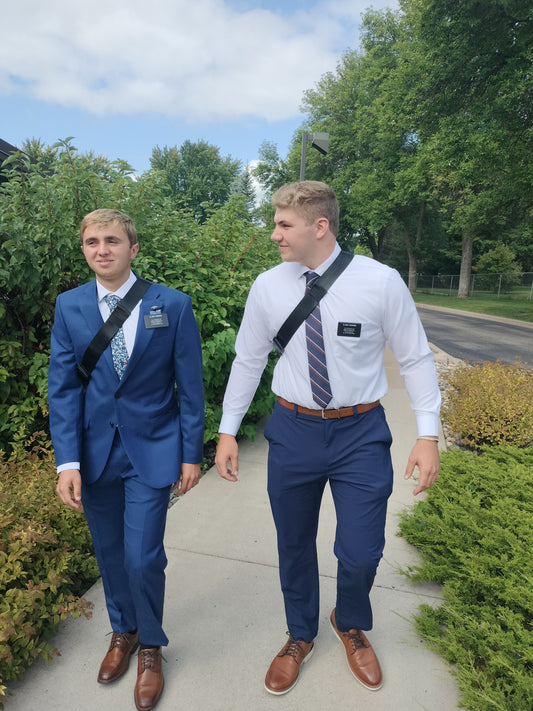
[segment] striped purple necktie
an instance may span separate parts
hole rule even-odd
[[[312,391],[314,401],[322,408],[325,408],[332,398],[332,394],[328,376],[321,319],[320,308],[318,304],[305,321],[309,371]],[[307,289],[310,289],[312,285],[319,275],[311,271],[305,273],[307,284]]]

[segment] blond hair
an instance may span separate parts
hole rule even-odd
[[[114,209],[102,208],[93,211],[85,216],[82,221],[80,228],[80,240],[83,245],[83,236],[86,229],[91,225],[95,225],[104,226],[112,222],[118,222],[124,228],[131,247],[138,242],[135,226],[132,219],[126,214]]]
[[[339,227],[339,206],[334,191],[325,183],[318,181],[303,181],[285,185],[276,191],[271,198],[272,205],[276,208],[293,208],[298,211],[307,224],[311,224],[320,217],[324,217],[328,219],[330,230],[336,238]]]

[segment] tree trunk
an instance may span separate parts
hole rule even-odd
[[[404,235],[408,257],[408,286],[410,293],[416,293],[416,283],[417,261],[416,254],[412,251],[411,242],[408,226],[405,222],[404,227]]]
[[[405,229],[405,236],[407,248],[409,264],[408,286],[410,293],[414,294],[416,290],[417,259],[416,254],[412,250],[409,234],[407,226]],[[424,200],[420,206],[417,221],[417,225],[415,243],[415,249],[418,249],[421,241],[424,215],[426,204]]]
[[[416,282],[417,264],[417,260],[416,256],[412,253],[408,253],[409,264],[408,283],[408,287],[411,294],[414,294],[416,291]]]
[[[473,241],[472,237],[463,235],[462,242],[462,254],[457,298],[467,298],[469,294],[470,281],[471,277]]]

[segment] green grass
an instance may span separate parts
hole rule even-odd
[[[463,299],[452,296],[432,294],[418,292],[413,295],[415,303],[431,305],[507,318],[529,322],[533,322],[533,301],[525,300],[519,300],[505,296],[497,297],[490,295],[476,295]]]

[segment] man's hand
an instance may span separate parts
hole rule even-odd
[[[63,503],[75,509],[79,509],[81,500],[81,478],[79,470],[75,469],[67,469],[60,472],[56,488],[56,492]]]
[[[412,494],[416,495],[429,488],[434,484],[438,477],[440,464],[439,460],[438,441],[418,439],[411,452],[408,461],[404,478],[408,479],[412,476],[415,466],[418,466],[420,474],[418,485],[414,490]]]
[[[238,446],[235,436],[221,432],[215,458],[216,465],[219,475],[229,481],[236,482],[238,479]]]
[[[190,491],[193,487],[197,485],[200,479],[201,471],[201,467],[200,463],[181,463],[181,473],[179,481],[175,484],[177,496],[181,496]]]

